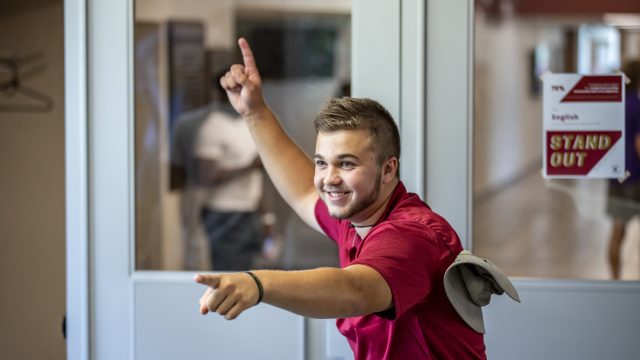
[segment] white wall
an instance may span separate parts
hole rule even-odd
[[[64,188],[63,30],[63,0],[33,2],[36,6],[22,6],[19,12],[0,14],[0,52],[2,56],[11,53],[25,54],[34,53],[43,54],[40,62],[46,65],[46,70],[24,80],[25,85],[53,98],[55,108],[47,113],[0,112],[0,318],[3,322],[0,337],[0,359],[65,359],[65,344],[60,330],[65,310],[65,271]],[[8,78],[3,67],[0,82]],[[0,102],[5,105],[7,98],[0,95]]]

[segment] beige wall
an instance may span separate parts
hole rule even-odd
[[[0,14],[0,56],[15,52],[19,54],[42,53],[40,62],[46,65],[46,70],[24,80],[24,85],[53,97],[54,107],[49,113],[0,112],[0,317],[2,325],[0,336],[0,359],[48,360],[65,359],[65,344],[61,332],[61,324],[65,309],[64,162],[63,36],[63,0],[50,1],[35,1],[28,6]],[[0,83],[7,79],[6,68],[1,67]],[[0,93],[0,101],[3,105],[8,99]]]
[[[527,171],[533,166],[541,166],[542,152],[542,97],[529,95],[529,53],[538,43],[547,43],[553,50],[563,47],[563,23],[559,21],[528,21],[516,18],[507,18],[499,23],[488,22],[479,14],[476,19],[475,36],[475,60],[474,159],[474,193],[478,195],[496,188]]]

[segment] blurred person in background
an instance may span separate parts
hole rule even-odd
[[[636,215],[640,213],[640,61],[635,60],[627,63],[621,69],[626,75],[629,80],[626,85],[625,112],[625,165],[629,175],[623,182],[613,179],[609,182],[607,213],[612,219],[612,228],[610,233],[608,255],[612,279],[619,279],[621,270],[621,250],[629,221]]]
[[[219,75],[212,78],[213,100],[207,107],[186,113],[180,117],[177,123],[172,150],[172,175],[173,183],[181,184],[192,189],[185,192],[186,203],[183,207],[183,225],[185,229],[185,259],[187,269],[204,269],[195,264],[202,264],[203,251],[209,255],[208,266],[211,270],[223,271],[246,270],[252,268],[255,260],[261,253],[264,234],[262,222],[262,200],[263,192],[262,167],[256,148],[249,132],[242,120],[230,105],[218,82]],[[206,236],[207,247],[202,245],[200,235],[203,229]]]

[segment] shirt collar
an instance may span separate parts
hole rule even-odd
[[[383,213],[375,223],[374,226],[375,226],[387,219],[392,211],[407,192],[407,191],[402,181],[398,181],[398,182],[391,195],[390,199],[386,205],[385,211]]]

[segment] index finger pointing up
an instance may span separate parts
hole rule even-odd
[[[253,53],[247,41],[243,38],[239,38],[238,42],[243,58],[244,65],[247,72],[250,74],[257,71],[257,67]]]

